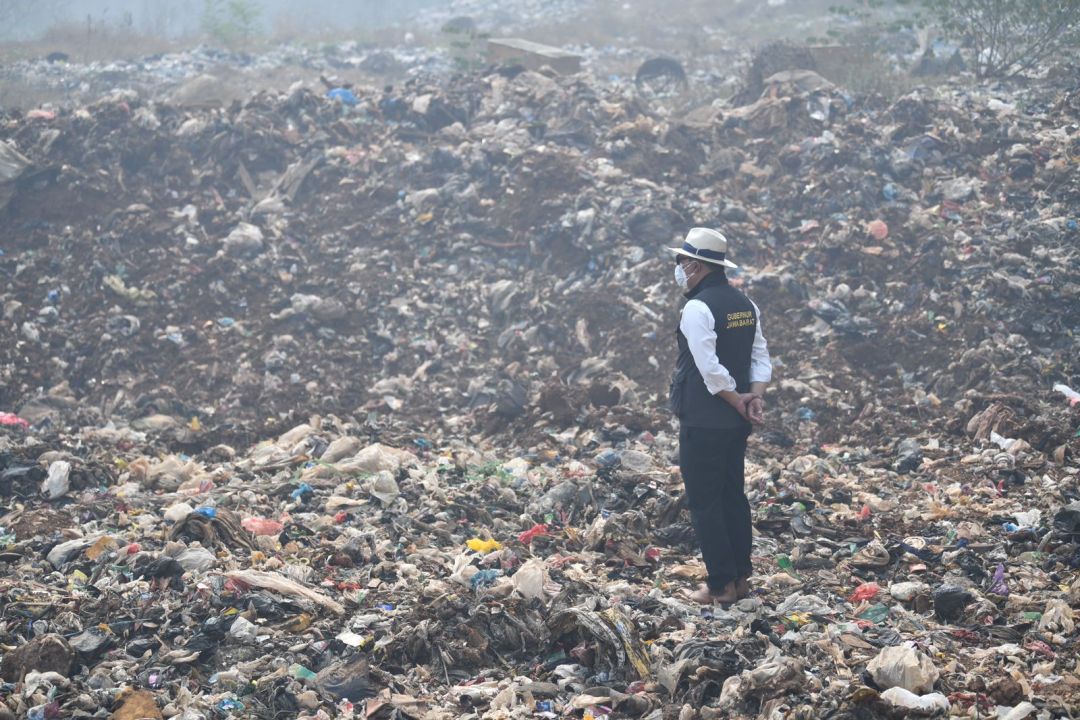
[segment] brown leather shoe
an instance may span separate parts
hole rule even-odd
[[[751,593],[751,588],[749,584],[748,577],[744,577],[736,579],[735,585],[736,593],[739,600],[749,596]]]

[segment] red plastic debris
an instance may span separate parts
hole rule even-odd
[[[879,219],[877,219],[870,222],[867,227],[868,234],[876,240],[881,241],[888,237],[889,229],[886,223]]]
[[[849,598],[849,602],[854,603],[858,603],[872,599],[880,593],[880,588],[876,583],[873,582],[860,585],[852,594]]]
[[[226,579],[224,589],[229,592],[237,594],[243,594],[248,592],[252,588],[249,584],[239,579],[230,577]]]
[[[266,535],[270,536],[280,534],[284,529],[283,524],[274,520],[263,518],[251,517],[243,519],[241,523],[244,528],[255,535]]]
[[[29,422],[24,419],[19,417],[15,414],[3,412],[4,413],[0,413],[0,426],[16,426],[25,429],[29,429]]]
[[[533,539],[539,536],[547,536],[551,534],[548,531],[550,527],[546,524],[541,523],[533,525],[534,526],[518,535],[518,540],[524,544],[528,544],[532,542]]]
[[[1031,640],[1025,643],[1024,648],[1051,658],[1056,657],[1056,653],[1046,642],[1039,640]]]

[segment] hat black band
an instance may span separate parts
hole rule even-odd
[[[682,249],[688,252],[703,258],[712,260],[721,261],[725,260],[725,252],[718,252],[706,249],[699,249],[688,242],[684,242]]]

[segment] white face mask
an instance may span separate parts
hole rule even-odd
[[[683,291],[688,290],[689,279],[683,265],[681,264],[677,264],[674,271],[676,282]]]

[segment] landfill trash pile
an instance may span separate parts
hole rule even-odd
[[[503,69],[486,75],[413,80],[401,87],[262,93],[223,109],[180,107],[121,91],[77,110],[5,115],[0,126],[2,312],[7,341],[0,346],[0,516],[2,699],[12,715],[34,717],[680,717],[1069,717],[1080,701],[1075,610],[1080,602],[1080,494],[1077,490],[1077,229],[1080,92],[1050,86],[922,89],[891,104],[851,95],[809,71],[774,74],[759,99],[739,108],[716,103],[679,118],[658,111],[626,84]],[[663,248],[693,224],[723,228],[742,269],[731,276],[760,305],[776,371],[765,427],[752,438],[747,490],[755,510],[754,595],[727,608],[694,606],[680,592],[702,578],[674,461],[677,438],[664,406],[679,300]]]
[[[0,69],[0,83],[14,83],[31,93],[52,99],[51,106],[70,107],[94,102],[119,88],[135,90],[144,97],[183,107],[211,107],[228,106],[237,98],[246,98],[254,87],[269,87],[283,78],[358,73],[371,77],[404,75],[411,70],[448,71],[452,66],[444,51],[402,45],[384,48],[367,48],[354,41],[312,47],[296,44],[282,44],[257,52],[230,50],[207,45],[161,53],[150,57],[89,62],[57,61],[46,58],[25,58],[6,63]],[[34,114],[47,117],[55,111],[50,108],[40,108]]]

